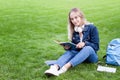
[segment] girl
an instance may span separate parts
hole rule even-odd
[[[80,9],[76,8],[74,8],[69,12],[68,21],[68,37],[71,41],[72,43],[76,44],[76,50],[71,50],[70,48],[64,47],[65,49],[67,48],[66,52],[58,59],[56,63],[50,66],[50,69],[46,70],[45,73],[47,75],[51,75],[58,76],[63,73],[64,73],[70,68],[82,63],[83,62],[89,62],[94,63],[98,61],[97,51],[99,50],[99,37],[97,28],[92,24],[87,21],[83,13]]]

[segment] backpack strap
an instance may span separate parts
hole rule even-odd
[[[104,54],[103,59],[105,59],[107,55],[105,55]]]

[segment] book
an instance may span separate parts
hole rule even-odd
[[[76,44],[75,44],[71,42],[63,42],[56,40],[55,41],[56,43],[64,47],[64,49],[68,50],[69,49],[76,50],[77,48],[76,49]]]
[[[105,72],[109,72],[114,73],[116,72],[116,68],[109,67],[98,65],[97,71]]]

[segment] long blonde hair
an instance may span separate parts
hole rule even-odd
[[[88,22],[85,17],[83,13],[80,9],[76,8],[75,8],[71,9],[71,11],[69,12],[68,19],[68,39],[71,40],[72,40],[72,36],[74,31],[74,26],[72,22],[71,21],[70,16],[71,12],[77,12],[79,17],[80,17],[82,21],[82,25],[87,23]]]

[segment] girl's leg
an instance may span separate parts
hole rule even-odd
[[[92,47],[88,46],[86,46],[79,52],[67,63],[59,70],[59,74],[65,73],[71,66],[75,66],[81,63],[87,59],[88,62],[97,62],[98,61],[98,57],[96,53],[95,52]]]
[[[75,53],[78,53],[75,51],[66,51],[57,61],[55,64],[50,66],[50,69],[46,70],[45,73],[46,75],[50,75],[59,76],[58,68],[59,69],[60,68],[68,62],[71,58],[75,56]]]
[[[77,53],[79,52],[77,51],[69,50],[67,51],[57,60],[55,64],[59,66],[60,69],[62,67],[71,60],[76,54]]]
[[[58,72],[60,74],[64,73],[72,66],[71,63],[68,62],[68,63],[63,66]]]
[[[85,61],[86,60],[88,60],[90,62],[97,62],[98,61],[98,57],[93,48],[89,46],[85,46],[79,53],[72,58],[69,62],[72,66],[75,66]]]

